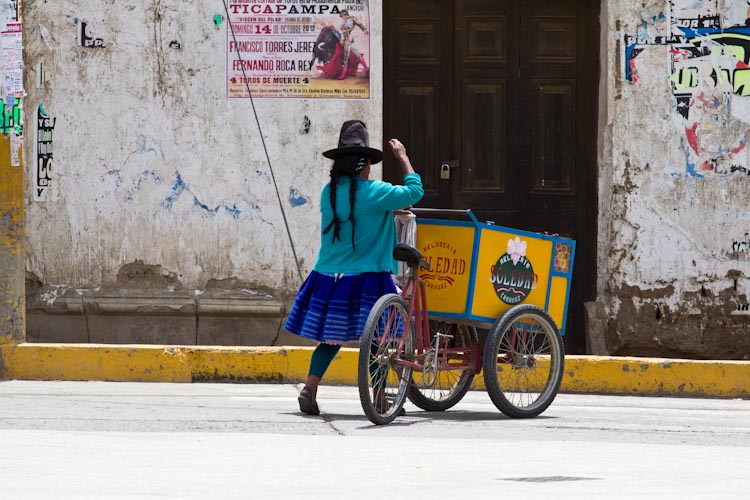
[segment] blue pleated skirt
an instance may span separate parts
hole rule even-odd
[[[284,325],[285,330],[303,337],[320,342],[336,344],[359,340],[369,313],[376,301],[382,296],[389,293],[396,293],[397,289],[390,272],[363,273],[354,275],[332,276],[312,271],[299,290],[291,311]]]

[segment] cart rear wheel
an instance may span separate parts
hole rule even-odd
[[[486,341],[483,362],[483,369],[485,384],[491,399],[497,408],[505,414],[514,418],[530,418],[541,414],[552,402],[556,396],[561,383],[564,365],[564,347],[557,327],[549,315],[540,308],[530,305],[521,305],[513,308],[500,317],[493,326]]]
[[[428,360],[425,364],[425,372],[412,371],[412,381],[408,392],[408,396],[411,402],[420,408],[427,411],[443,411],[452,407],[462,399],[472,384],[474,376],[470,369],[465,368],[449,369],[439,369],[429,357],[435,351],[428,351],[427,356]],[[460,362],[464,365],[469,358],[472,344],[478,342],[478,336],[475,328],[464,325],[431,320],[429,340],[434,349],[434,336],[439,333],[441,337],[440,348],[465,348],[464,354],[456,358],[453,364]]]
[[[380,298],[374,305],[368,316],[361,339],[358,364],[358,389],[363,410],[370,421],[377,425],[388,424],[398,416],[405,402],[412,368],[399,363],[401,360],[414,358],[414,330],[410,325],[406,301],[396,294],[389,294]]]

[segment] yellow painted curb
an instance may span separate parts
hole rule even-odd
[[[233,381],[278,382],[302,382],[306,379],[312,348],[308,347],[213,347],[136,345],[48,344],[19,344],[15,345],[0,345],[0,378],[31,380],[80,380],[166,382]],[[579,393],[727,397],[750,397],[750,361],[702,361],[644,358],[566,356],[561,392]],[[326,374],[325,382],[329,384],[356,385],[358,349],[342,348]],[[483,378],[481,374],[475,376],[474,389],[484,389]]]
[[[307,378],[307,370],[312,349],[303,347],[278,348],[274,347],[206,347],[184,346],[72,344],[28,344],[0,345],[0,378],[26,380],[76,380],[160,382],[239,381],[302,381]],[[331,377],[333,384],[345,381]]]
[[[34,380],[85,380],[171,382],[191,382],[191,375],[181,349],[172,347],[71,344],[20,344],[0,346],[1,364],[4,368],[3,377],[11,379]]]
[[[631,358],[576,356],[565,356],[565,370],[561,390],[566,392],[624,394],[729,397],[750,397],[750,362],[742,361],[713,361],[648,358]]]

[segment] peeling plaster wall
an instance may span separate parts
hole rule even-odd
[[[170,285],[200,290],[210,283],[233,279],[282,293],[293,293],[300,283],[271,175],[249,99],[226,98],[226,21],[215,27],[214,15],[225,16],[222,0],[83,1],[82,0],[28,1],[25,5],[25,58],[29,83],[27,104],[35,112],[39,102],[54,119],[54,168],[45,201],[33,201],[33,185],[27,182],[26,268],[44,283],[91,289],[119,286],[118,272],[139,261],[146,266],[158,266]],[[371,98],[367,100],[291,99],[255,99],[255,104],[303,274],[310,270],[317,255],[319,224],[319,193],[328,176],[329,163],[320,153],[335,146],[341,121],[354,117],[367,121],[373,145],[382,145],[381,1],[371,1]],[[103,40],[105,48],[82,47],[76,39],[80,22],[86,22],[88,36]],[[27,134],[25,149],[33,157],[33,134]],[[312,121],[309,133],[302,132],[305,115]],[[180,42],[181,50],[169,47],[172,40]],[[40,78],[39,63],[43,64],[44,76]]]
[[[0,103],[2,122],[2,134],[0,138],[0,344],[21,342],[25,340],[25,315],[23,257],[24,213],[24,159],[21,151],[23,138],[23,101],[24,93],[21,68],[19,64],[22,51],[22,21],[16,1],[8,1],[0,4],[0,24],[2,28],[2,48],[0,56],[3,78],[0,88]],[[0,354],[0,379],[4,376],[3,360]]]
[[[226,22],[215,28],[214,16],[223,14],[223,2],[178,0],[126,1],[37,0],[24,2],[24,46],[27,120],[31,126],[40,102],[55,121],[53,174],[45,201],[35,201],[33,181],[26,180],[26,268],[48,299],[50,289],[60,298],[72,290],[117,287],[200,290],[225,283],[290,294],[298,287],[299,279],[249,99],[226,98]],[[737,43],[674,41],[674,20],[703,14],[709,30],[717,18],[722,28],[744,24],[748,12],[746,0],[649,0],[638,2],[617,0],[602,2],[599,172],[598,301],[605,307],[605,349],[614,354],[741,358],[750,352],[750,157],[747,146],[750,117],[750,85],[744,86],[745,53],[733,48],[712,52],[711,46],[737,47]],[[382,144],[382,0],[370,1],[371,37],[371,96],[370,100],[257,99],[255,103],[303,274],[310,270],[318,249],[318,191],[327,180],[328,164],[319,153],[334,146],[341,121],[357,117],[369,123],[372,144]],[[104,40],[106,48],[83,48],[76,41],[80,22],[86,22],[89,35]],[[25,135],[25,157],[34,159],[34,135],[30,127]],[[305,115],[312,121],[309,133],[302,133]],[[174,39],[182,48],[169,47]]]
[[[744,88],[750,54],[745,24],[749,14],[746,0],[688,0],[631,2],[622,0],[605,3],[602,31],[607,38],[603,51],[606,84],[602,88],[600,159],[599,297],[608,309],[607,350],[619,354],[697,357],[746,358],[750,348],[750,317],[747,312],[750,293],[750,175],[750,86]]]

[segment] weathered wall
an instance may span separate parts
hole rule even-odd
[[[750,289],[750,207],[750,157],[748,149],[750,110],[750,80],[747,18],[748,6],[746,0],[682,0],[615,1],[608,2],[603,29],[607,36],[603,51],[607,76],[602,91],[602,136],[600,142],[600,263],[599,296],[609,319],[606,331],[607,350],[615,354],[660,355],[692,357],[747,358],[750,347],[748,305]]]
[[[25,335],[24,314],[24,289],[23,256],[22,249],[24,216],[23,193],[23,166],[10,166],[11,139],[6,136],[0,136],[0,344],[8,342],[18,342],[23,340]]]
[[[23,87],[19,77],[22,71],[16,59],[20,55],[21,35],[19,30],[20,20],[16,2],[6,2],[0,5],[0,24],[3,34],[2,52],[0,54],[0,66],[4,77],[0,86],[0,100],[2,124],[2,135],[0,135],[0,343],[15,343],[25,340],[25,316],[23,254],[24,212],[24,163],[21,145],[23,132],[22,107]],[[3,371],[3,361],[0,355],[0,377]]]
[[[25,58],[27,70],[28,91],[29,115],[40,103],[55,121],[53,176],[44,201],[33,201],[33,183],[27,182],[27,268],[31,293],[38,307],[52,310],[58,296],[73,301],[69,311],[88,308],[85,298],[98,290],[138,289],[179,296],[176,309],[213,289],[230,289],[249,296],[291,294],[300,281],[250,100],[226,98],[226,24],[223,0],[83,1],[79,0],[29,1],[25,4]],[[371,0],[371,99],[362,100],[304,99],[255,99],[255,105],[303,274],[308,272],[315,260],[318,245],[320,189],[327,180],[329,164],[319,153],[336,145],[341,122],[354,117],[367,121],[373,145],[382,144],[381,2]],[[104,41],[105,47],[82,47],[76,36],[81,23],[86,22],[87,35]],[[25,148],[34,152],[33,138],[27,136]],[[309,133],[303,130],[303,118],[310,117]],[[170,42],[177,41],[182,48],[171,48]],[[218,28],[214,16],[221,16]]]
[[[159,317],[173,324],[164,341],[214,343],[217,337],[202,330],[227,331],[226,343],[246,343],[236,332],[250,328],[234,313],[251,314],[243,298],[287,299],[300,283],[249,100],[225,97],[226,22],[215,27],[214,15],[224,15],[222,1],[155,0],[148,2],[101,0],[28,1],[24,5],[27,114],[35,118],[40,103],[55,121],[53,175],[44,201],[34,201],[33,182],[27,181],[26,270],[34,331],[58,327],[81,332],[75,341],[106,341],[100,334],[111,329],[116,341],[142,341],[165,331],[147,318]],[[643,2],[602,1],[599,164],[598,313],[602,349],[613,354],[741,358],[749,351],[750,240],[748,125],[750,118],[750,83],[746,84],[749,48],[726,34],[750,35],[746,0],[647,0]],[[319,153],[334,145],[341,121],[354,117],[368,122],[374,145],[382,142],[382,1],[371,1],[371,98],[367,100],[259,99],[255,102],[303,273],[311,268],[318,246],[318,193],[327,176],[328,164]],[[76,31],[86,21],[89,36],[103,39],[106,48],[80,47]],[[133,314],[143,316],[140,338],[123,326]],[[275,303],[259,308],[260,322],[275,317]],[[34,152],[33,133],[26,133],[26,152]],[[311,119],[309,134],[302,130],[305,115]]]

